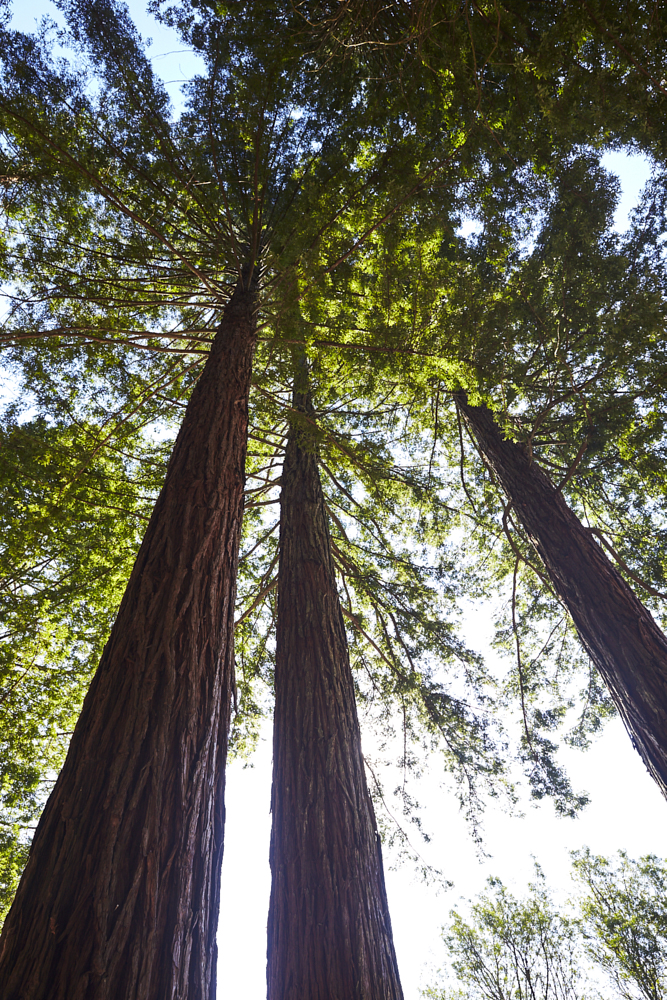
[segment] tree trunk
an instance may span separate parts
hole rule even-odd
[[[570,612],[584,647],[601,674],[637,749],[663,794],[667,797],[667,638],[597,543],[566,504],[561,494],[522,446],[504,439],[488,408],[469,405],[464,394],[458,393],[454,398],[479,447],[485,461],[499,481],[544,564],[555,591]]]
[[[233,671],[233,625],[239,537],[242,516],[249,388],[255,335],[256,288],[239,284],[225,312],[202,375],[194,390],[169,465],[166,480],[150,520],[114,626],[84,704],[65,763],[39,823],[26,869],[0,939],[0,997],[8,1000],[207,1000],[215,995],[217,921],[224,818],[224,773]]]
[[[385,890],[380,840],[366,780],[345,630],[338,595],[313,434],[308,435],[303,419],[291,426],[282,478],[276,667],[271,852],[272,886],[268,925],[268,1000],[398,1000],[402,997]],[[295,407],[315,420],[308,396],[295,393]]]

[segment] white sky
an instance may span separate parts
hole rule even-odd
[[[596,853],[611,853],[622,847],[635,857],[648,851],[667,857],[666,805],[632,747],[620,721],[615,720],[587,753],[566,749],[561,754],[576,790],[586,788],[593,801],[578,820],[558,819],[549,802],[539,808],[526,807],[526,817],[510,817],[493,805],[488,808],[485,821],[485,849],[492,856],[480,863],[453,794],[441,788],[438,776],[431,773],[421,786],[420,799],[425,804],[424,823],[434,839],[419,849],[424,857],[455,883],[453,889],[439,895],[419,881],[409,867],[385,872],[397,952],[406,1000],[418,1000],[420,987],[433,981],[433,971],[445,958],[438,932],[451,907],[481,891],[488,875],[494,874],[521,893],[532,875],[534,857],[543,866],[549,885],[565,898],[570,892],[568,850],[587,845]],[[265,1000],[265,939],[270,879],[268,866],[270,775],[270,730],[268,726],[250,769],[235,761],[228,767],[227,812],[219,946],[218,996],[223,1000]],[[144,14],[144,5],[135,0],[129,6],[141,33],[154,39],[150,52],[156,70],[168,83],[173,98],[178,99],[179,81],[197,70],[198,58],[182,50],[180,40]],[[621,230],[649,171],[644,159],[616,153],[605,156],[604,164],[619,174],[624,192],[616,222]],[[468,617],[465,637],[470,645],[489,656],[487,614],[482,607]],[[13,26],[28,31],[44,12],[60,20],[51,4],[44,0],[17,5]]]

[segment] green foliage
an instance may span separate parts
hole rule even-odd
[[[27,861],[29,846],[29,842],[18,825],[0,828],[0,922],[4,919],[13,899],[24,867]]]
[[[466,919],[453,910],[451,924],[442,932],[457,985],[432,986],[423,995],[434,1000],[452,1000],[456,997],[519,1000],[530,998],[601,996],[597,984],[600,972],[610,981],[615,994],[630,1000],[663,1000],[667,985],[667,862],[650,854],[635,861],[620,850],[616,860],[594,855],[587,849],[573,853],[573,878],[581,891],[574,901],[579,915],[565,914],[554,905],[538,866],[537,879],[524,899],[516,899],[498,879],[489,879],[489,892],[479,895]]]
[[[582,923],[589,955],[608,975],[617,993],[628,1000],[662,1000],[667,994],[667,862],[653,855],[648,855],[635,861],[621,850],[616,861],[592,854],[588,849],[573,854],[575,878],[586,892],[581,901]]]
[[[0,430],[0,620],[0,810],[3,906],[11,899],[11,888],[26,852],[26,831],[39,812],[62,764],[87,686],[110,630],[164,466],[163,449],[144,446],[130,461],[117,440],[114,447],[99,451],[99,428],[89,424],[57,424],[41,417],[19,423],[7,416]]]
[[[537,881],[530,886],[530,893],[524,901],[516,899],[497,878],[488,879],[489,892],[478,897],[466,922],[455,910],[451,912],[452,921],[444,937],[451,959],[452,968],[459,982],[458,987],[430,988],[423,995],[434,1000],[453,1000],[457,998],[488,1000],[578,1000],[585,996],[596,995],[587,986],[580,964],[580,951],[576,924],[556,910],[544,882],[544,877],[538,867]]]

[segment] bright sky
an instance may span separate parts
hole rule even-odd
[[[623,847],[634,857],[649,851],[667,857],[666,805],[645,770],[619,720],[615,720],[587,753],[564,749],[562,756],[576,789],[587,789],[593,801],[578,820],[557,819],[550,803],[536,809],[525,805],[526,817],[510,817],[494,806],[488,808],[485,821],[485,849],[491,857],[479,861],[452,792],[440,787],[440,776],[431,772],[421,785],[419,797],[424,805],[424,825],[433,836],[432,842],[419,848],[425,858],[454,882],[454,889],[438,894],[418,880],[409,866],[385,873],[396,944],[406,1000],[419,1000],[419,988],[433,981],[433,970],[445,959],[438,933],[451,907],[481,891],[489,874],[497,875],[521,894],[532,875],[533,857],[542,865],[550,885],[565,898],[570,892],[568,851],[588,844],[594,852],[609,854]],[[217,995],[223,1000],[265,1000],[265,938],[270,879],[268,864],[271,738],[268,726],[250,769],[235,761],[228,769],[227,822],[222,882],[222,913],[218,937],[220,952]],[[180,81],[196,72],[198,59],[183,49],[180,40],[145,14],[143,5],[136,0],[129,5],[141,33],[154,39],[150,52],[155,69],[169,84],[171,95],[177,99]],[[645,160],[616,152],[605,157],[605,165],[620,176],[624,194],[615,222],[622,229],[649,172]],[[465,637],[470,645],[489,656],[490,615],[482,607],[468,616]],[[58,14],[47,0],[33,0],[18,7],[12,26],[29,31],[42,13]]]

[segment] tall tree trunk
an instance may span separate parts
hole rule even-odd
[[[0,939],[0,997],[8,1000],[207,1000],[215,995],[217,921],[224,818],[224,773],[233,671],[233,625],[239,537],[242,516],[249,388],[255,335],[256,287],[240,283],[226,309],[202,375],[194,390],[169,465],[166,480],[150,520],[114,626],[84,704],[65,763],[39,823],[26,869]]]
[[[457,405],[473,435],[487,464],[499,481],[541,558],[555,591],[569,610],[583,645],[601,674],[637,749],[663,794],[667,797],[667,638],[597,543],[564,501],[563,497],[522,446],[504,439],[488,408],[469,405],[463,393],[455,395]]]
[[[268,1000],[398,1000],[403,996],[396,962],[384,880],[380,841],[366,781],[346,636],[336,585],[327,520],[312,432],[309,436],[302,421],[293,424],[288,439],[282,478],[276,666],[271,850],[272,886],[268,925]],[[315,421],[308,394],[295,393],[294,406]]]

